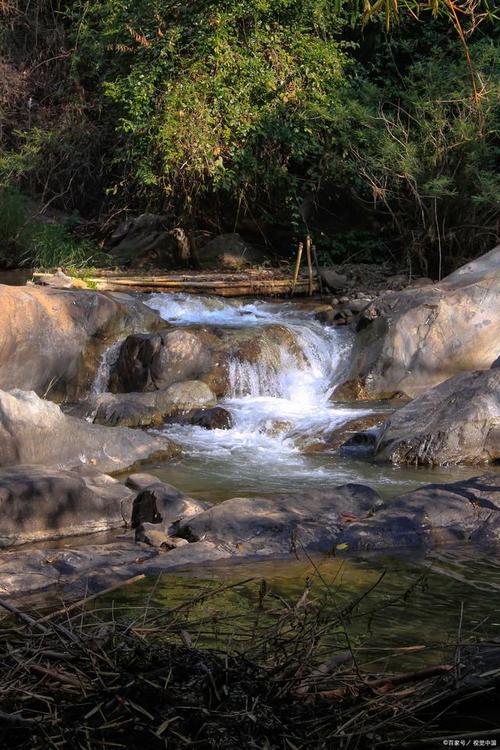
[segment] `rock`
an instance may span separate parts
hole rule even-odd
[[[160,480],[155,475],[144,472],[137,472],[129,475],[125,483],[127,487],[133,490],[137,491],[141,491],[153,485],[158,484]]]
[[[500,368],[500,355],[499,355],[492,364],[491,367],[491,369],[495,369]]]
[[[431,484],[390,501],[383,507],[379,507],[369,519],[350,524],[341,534],[340,543],[347,545],[348,550],[406,547],[430,547],[436,544],[459,542],[487,537],[486,528],[497,529],[500,515],[500,475],[488,475],[450,484]]]
[[[154,547],[143,545],[139,548],[132,539],[104,544],[90,544],[76,548],[64,547],[37,549],[29,548],[29,554],[13,551],[0,552],[0,596],[20,596],[24,598],[28,593],[56,588],[62,597],[82,598],[137,575],[156,576],[160,573],[191,565],[197,566],[228,557],[229,553],[209,542],[202,542],[180,546],[164,554]]]
[[[193,542],[203,540],[231,547],[235,554],[282,554],[303,548],[318,551],[330,551],[345,524],[353,517],[364,516],[380,501],[376,491],[362,485],[349,484],[327,490],[291,495],[282,495],[265,498],[234,498],[218,504],[178,525],[177,534]]]
[[[492,272],[497,274],[500,273],[500,245],[497,245],[494,249],[474,260],[462,266],[446,277],[444,281],[450,283],[461,282],[464,277],[468,277],[470,280],[480,278],[482,278]]]
[[[377,428],[383,423],[388,414],[376,413],[353,418],[331,431],[328,435],[324,436],[324,450],[337,451],[340,447],[348,445],[350,446],[364,444],[368,444],[375,445],[378,432]]]
[[[160,524],[166,534],[171,534],[178,523],[208,509],[210,505],[206,502],[194,499],[170,485],[157,480],[156,484],[146,487],[135,498],[133,508],[131,525],[135,530],[145,523]]]
[[[325,306],[325,308],[320,310],[316,312],[314,316],[317,321],[326,324],[330,324],[334,321],[335,313],[336,312],[332,306]]]
[[[356,337],[351,366],[344,384],[337,389],[336,396],[340,398],[389,398],[401,393],[411,398],[463,371],[489,368],[498,354],[498,331],[500,327],[500,272],[497,261],[500,248],[481,259],[451,275],[438,284],[386,295],[377,299],[360,314],[357,320]]]
[[[178,227],[171,229],[168,217],[164,216],[146,213],[121,223],[116,229],[111,237],[111,241],[114,245],[111,251],[122,263],[141,268],[177,268],[190,265],[194,260],[190,240],[187,234],[182,228]]]
[[[64,290],[45,287],[11,287],[0,285],[0,389],[20,388],[56,398],[77,399],[89,390],[95,376],[102,353],[116,340],[133,331],[156,330],[162,323],[157,313],[144,305],[136,298],[127,294]]]
[[[157,524],[147,523],[142,523],[136,530],[135,537],[135,541],[144,543],[154,547],[162,548],[168,551],[190,544],[189,542],[182,538],[178,538],[167,535]]]
[[[429,392],[418,397],[394,413],[385,424],[376,444],[376,458],[398,464],[408,463],[413,464],[441,465],[462,463],[473,464],[491,462],[500,459],[500,369],[462,373],[433,388]]]
[[[197,410],[191,416],[189,420],[191,424],[202,427],[209,430],[218,429],[228,430],[232,428],[233,424],[233,420],[231,415],[225,408],[218,406],[213,408]]]
[[[340,273],[333,267],[323,267],[319,269],[319,275],[323,282],[331,292],[345,289],[349,284],[348,277]]]
[[[170,331],[155,334],[135,335],[127,337],[120,350],[117,362],[112,372],[110,386],[112,391],[120,392],[164,390],[175,383],[187,380],[193,380],[210,371],[212,364],[211,355],[198,336],[186,329],[175,329]]]
[[[220,397],[231,393],[241,392],[248,393],[255,379],[255,367],[247,368],[246,364],[257,365],[261,377],[274,377],[292,362],[298,367],[303,367],[305,362],[303,350],[293,331],[280,323],[260,326],[226,327],[189,326],[189,328],[175,329],[195,336],[201,342],[204,351],[209,353],[211,360],[209,371],[196,378],[207,384],[216,396]]]
[[[14,390],[9,392],[0,391],[0,467],[12,464],[35,464],[56,465],[62,468],[69,468],[80,465],[88,465],[105,472],[117,473],[149,460],[167,460],[179,454],[179,448],[168,439],[125,428],[113,428],[90,424],[85,421],[64,414],[56,404],[41,399],[33,392]]]
[[[264,262],[268,258],[260,250],[245,242],[239,234],[235,233],[223,234],[215,238],[203,246],[198,253],[198,261],[201,268],[207,269],[221,269],[236,270],[247,265],[255,264]]]
[[[26,465],[0,469],[0,548],[29,542],[97,532],[124,526],[130,522],[134,493],[119,482],[94,470],[73,471]]]
[[[175,383],[165,390],[142,393],[131,393],[119,394],[105,393],[89,398],[82,404],[78,405],[76,411],[79,416],[85,416],[92,419],[95,424],[114,426],[119,425],[129,427],[161,426],[167,418],[195,410],[201,406],[213,406],[216,402],[216,397],[207,385],[200,381],[187,381],[182,383]]]

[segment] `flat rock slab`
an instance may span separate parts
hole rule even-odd
[[[494,542],[500,539],[500,474],[492,474],[450,484],[432,484],[401,496],[381,507],[368,519],[353,523],[346,527],[340,536],[340,543],[345,544],[349,550],[367,550],[403,547],[423,547],[430,548],[438,544],[468,541]]]
[[[500,458],[500,368],[483,371],[466,372],[449,379],[399,409],[386,421],[376,446],[376,458],[398,464],[408,463],[413,464],[444,465],[464,463],[473,464],[492,462]]]
[[[351,520],[369,513],[381,502],[377,493],[369,487],[355,484],[348,484],[327,490],[294,495],[280,495],[269,498],[233,498],[211,508],[178,525],[178,534],[192,541],[207,540],[232,549],[235,554],[282,554],[302,547],[317,551],[330,551],[345,525]]]
[[[0,552],[0,596],[11,597],[47,590],[57,591],[72,598],[94,593],[141,574],[151,576],[189,566],[201,565],[229,557],[230,553],[219,548],[215,544],[205,541],[191,544],[166,552],[144,544],[135,544],[131,538],[100,545],[89,545],[77,548],[27,549],[30,554],[22,554],[18,551]]]
[[[94,470],[73,471],[34,466],[17,466],[0,470],[0,548],[29,542],[103,531],[124,526],[130,523],[135,493],[117,481]]]
[[[99,426],[64,414],[56,404],[41,399],[33,392],[14,390],[9,392],[0,391],[0,466],[20,464],[39,464],[71,468],[78,465],[91,466],[103,472],[117,473],[149,460],[167,460],[179,454],[180,449],[166,438],[127,428]]]

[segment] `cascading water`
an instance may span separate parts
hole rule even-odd
[[[107,390],[109,383],[112,368],[116,364],[123,341],[123,339],[120,339],[115,342],[102,354],[98,369],[97,370],[94,381],[91,387],[91,393],[95,395],[103,393]]]
[[[231,414],[234,426],[229,430],[208,430],[198,427],[182,425],[169,425],[165,429],[169,436],[181,444],[190,460],[190,470],[210,472],[212,482],[214,477],[229,479],[241,490],[248,491],[265,483],[270,491],[283,486],[283,476],[289,484],[320,484],[334,477],[315,457],[303,454],[304,445],[353,417],[368,413],[367,409],[339,407],[330,400],[331,394],[349,360],[352,336],[344,329],[326,328],[315,320],[313,314],[295,304],[254,302],[244,304],[219,299],[177,294],[155,294],[146,302],[166,320],[177,325],[207,324],[233,329],[254,328],[262,343],[262,357],[257,361],[245,361],[235,358],[229,363],[229,390],[221,403]],[[285,343],[267,342],[266,331],[276,324],[286,329]],[[336,482],[343,480],[336,471]],[[351,475],[345,475],[344,480],[352,479]]]

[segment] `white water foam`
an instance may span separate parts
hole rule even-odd
[[[122,344],[124,339],[121,338],[115,342],[102,354],[99,366],[96,373],[94,381],[91,387],[91,393],[97,395],[106,392],[108,388],[112,367],[116,364]]]
[[[171,425],[166,429],[169,435],[181,444],[189,455],[214,460],[252,471],[296,471],[304,460],[300,450],[308,440],[317,440],[325,433],[355,416],[359,416],[369,411],[339,407],[330,400],[333,389],[349,359],[352,340],[347,331],[322,326],[312,314],[291,303],[237,302],[210,297],[197,297],[181,294],[154,294],[147,303],[166,320],[177,325],[206,324],[231,328],[250,327],[261,328],[265,339],[265,327],[275,323],[285,326],[292,335],[295,346],[291,349],[283,344],[263,360],[253,363],[234,359],[229,366],[229,391],[221,404],[232,414],[233,426],[230,430],[211,430],[183,425]]]

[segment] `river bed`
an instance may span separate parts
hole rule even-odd
[[[232,416],[232,428],[210,430],[186,424],[167,424],[159,431],[183,446],[183,456],[168,463],[147,466],[143,469],[197,498],[217,503],[234,496],[260,496],[322,488],[352,482],[371,485],[385,500],[430,482],[450,482],[498,469],[471,467],[398,467],[372,461],[363,445],[346,451],[308,451],[307,447],[352,418],[377,413],[389,414],[396,405],[383,402],[336,403],[335,386],[348,368],[353,336],[347,327],[326,327],[316,320],[312,309],[302,303],[227,300],[178,294],[153,294],[143,299],[167,321],[177,326],[203,325],[213,328],[252,328],[257,332],[275,324],[287,327],[296,345],[292,351],[283,345],[278,353],[252,364],[235,359],[230,363],[229,388],[220,403]],[[339,557],[313,559],[301,555],[299,560],[225,561],[186,569],[116,591],[111,598],[127,610],[147,596],[151,606],[175,606],[201,589],[247,578],[264,579],[275,594],[293,602],[299,598],[308,579],[315,578],[314,595],[326,596],[325,606],[335,606],[361,595],[385,574],[369,600],[369,604],[353,622],[355,638],[363,640],[371,627],[366,647],[376,659],[376,645],[386,648],[434,643],[424,654],[425,661],[443,660],[454,642],[460,617],[465,636],[500,636],[500,564],[494,552],[465,545],[422,553],[410,550],[391,555],[341,553]],[[219,609],[236,610],[244,623],[250,623],[254,617],[259,585],[254,582],[238,586],[215,604]],[[106,389],[110,367],[119,349],[115,344],[105,356],[94,385],[95,393]],[[115,540],[116,532],[100,537],[80,538],[76,546]],[[206,634],[199,634],[200,644],[221,646]],[[65,539],[55,546],[75,547],[75,539]],[[416,581],[420,581],[407,600],[403,595]],[[370,622],[369,610],[375,606],[378,613]],[[405,664],[412,665],[413,656],[407,654]]]

